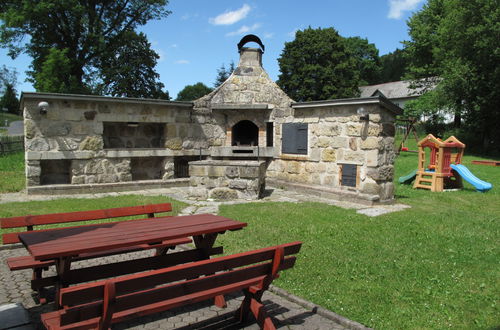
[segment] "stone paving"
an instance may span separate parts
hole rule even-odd
[[[224,309],[217,308],[209,302],[201,303],[186,307],[179,308],[150,316],[140,318],[113,326],[114,329],[222,329],[259,329],[252,317],[246,324],[237,324],[233,316],[242,299],[241,293],[228,296],[228,307]],[[362,325],[296,297],[289,294],[280,289],[274,288],[279,295],[269,291],[264,294],[263,302],[278,329],[342,329],[346,328],[365,329]],[[4,259],[15,256],[26,255],[26,250],[19,245],[14,248],[4,247],[0,249],[0,278],[2,285],[0,289],[0,305],[15,303],[21,304],[28,311],[32,326],[41,329],[40,314],[52,310],[52,304],[40,305],[30,287],[31,270],[10,272]],[[181,211],[181,215],[204,213],[217,213],[219,205],[252,202],[256,201],[239,200],[230,202],[204,201],[198,201],[187,198],[187,188],[169,188],[115,193],[108,193],[73,195],[27,195],[23,193],[16,193],[0,195],[0,203],[40,200],[48,200],[60,198],[96,198],[106,196],[115,196],[127,194],[152,195],[166,195],[190,205]],[[320,202],[345,208],[356,209],[358,213],[374,216],[401,210],[408,207],[402,204],[386,205],[372,207],[346,202],[341,202],[302,194],[295,192],[272,188],[267,190],[267,194],[261,201],[270,201],[300,203],[306,201]],[[76,268],[131,259],[141,257],[152,252],[148,251],[137,252],[77,262],[71,265]],[[56,273],[52,266],[48,271],[44,272],[45,276]],[[323,312],[317,312],[320,308]]]

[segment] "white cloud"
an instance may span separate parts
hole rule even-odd
[[[214,18],[209,18],[209,22],[214,25],[231,25],[243,19],[247,16],[251,9],[250,5],[244,4],[243,7],[237,10],[233,11],[227,11],[224,13],[219,15]]]
[[[171,48],[178,48],[178,45],[177,44],[173,44],[172,43]]]
[[[174,63],[177,64],[189,64],[190,62],[189,60],[181,59],[182,60],[178,60]]]
[[[161,49],[154,49],[159,56],[158,62],[163,62],[166,58],[166,53]]]
[[[225,35],[227,36],[231,36],[242,35],[249,32],[254,31],[260,27],[262,25],[258,23],[256,23],[251,26],[250,27],[245,25],[244,25],[241,27],[236,31],[230,32]]]
[[[265,32],[263,37],[265,38],[263,39],[271,39],[274,35],[274,33]]]
[[[395,19],[401,19],[403,15],[403,12],[408,11],[414,10],[417,6],[417,5],[423,1],[424,0],[389,0],[389,9],[388,18]]]

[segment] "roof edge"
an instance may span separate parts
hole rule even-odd
[[[21,107],[23,104],[24,100],[42,98],[50,100],[80,100],[102,102],[107,102],[112,101],[112,102],[135,103],[147,104],[166,105],[170,105],[182,107],[193,107],[193,102],[185,102],[173,101],[158,99],[139,98],[117,97],[95,95],[73,94],[51,93],[29,92],[22,92],[20,98]]]
[[[358,98],[348,98],[328,100],[318,101],[296,102],[291,102],[291,107],[296,109],[303,108],[313,108],[320,107],[333,106],[365,104],[379,104],[388,110],[396,115],[400,115],[403,114],[403,109],[396,105],[387,98],[381,95],[377,96]]]

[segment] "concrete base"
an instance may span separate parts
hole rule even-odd
[[[111,192],[131,191],[136,190],[153,189],[177,187],[185,187],[189,186],[189,178],[179,178],[181,179],[161,180],[152,180],[136,181],[113,183],[85,184],[68,184],[54,185],[32,186],[27,188],[27,194],[32,195],[40,194],[44,195],[77,194]]]
[[[341,189],[329,188],[325,188],[324,186],[320,186],[308,184],[293,183],[271,178],[266,178],[266,181],[269,186],[285,189],[307,194],[340,201],[345,201],[370,206],[378,204],[391,204],[394,200],[381,202],[378,195],[363,194],[358,192]]]

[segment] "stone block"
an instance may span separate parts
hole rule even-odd
[[[379,153],[378,149],[373,149],[375,150],[369,150],[365,152],[366,158],[365,157],[365,162],[366,166],[371,167],[375,167],[379,166]]]
[[[357,138],[350,138],[349,141],[349,148],[354,151],[357,151],[358,147],[357,140]]]
[[[41,174],[41,170],[40,166],[27,166],[26,169],[26,176],[30,177],[34,177],[42,175]]]
[[[202,187],[191,187],[188,193],[190,197],[198,199],[207,199],[208,194],[208,190],[206,188]]]
[[[221,166],[207,166],[207,176],[212,177],[221,177],[225,175],[225,167]]]
[[[371,149],[378,149],[380,144],[380,142],[378,138],[374,137],[367,137],[366,139],[362,140],[361,141],[360,148],[364,150]]]
[[[172,150],[182,150],[182,144],[183,142],[181,138],[170,138],[169,140],[168,138],[165,144],[165,147]]]
[[[242,178],[258,178],[259,176],[259,168],[255,167],[240,166],[239,169],[240,175],[238,175]]]
[[[48,151],[50,150],[50,146],[47,140],[42,138],[33,138],[35,139],[27,140],[26,147],[28,150],[33,151]]]
[[[28,119],[27,119],[25,120],[24,121],[24,132],[27,139],[31,139],[35,137],[37,133],[36,125],[35,124],[32,120]]]
[[[318,133],[319,136],[335,136],[339,135],[340,131],[340,126],[336,124],[323,124],[319,126]]]
[[[326,148],[332,145],[332,138],[327,137],[323,136],[321,136],[317,139],[316,146],[322,148]]]
[[[380,114],[376,113],[374,114],[370,113],[369,118],[371,122],[378,123],[381,121],[381,117]]]
[[[381,202],[382,201],[386,201],[394,199],[394,194],[395,188],[393,183],[392,182],[388,182],[381,185],[380,191],[379,193]]]
[[[212,189],[209,193],[209,197],[213,199],[220,200],[233,200],[238,199],[238,195],[237,191],[227,188],[224,187],[220,188],[216,188]]]
[[[102,136],[88,136],[80,143],[79,150],[84,150],[97,151],[103,149],[104,144],[103,141]]]
[[[394,174],[394,167],[391,165],[385,165],[387,166],[383,166],[378,169],[379,174],[378,176],[378,180],[391,181],[393,180]]]
[[[239,172],[239,168],[236,166],[229,166],[225,168],[225,176],[227,176],[229,178],[234,178],[238,177],[240,173]]]
[[[80,175],[78,176],[72,176],[71,180],[71,184],[85,184],[86,175]]]
[[[47,126],[43,127],[42,131],[43,135],[47,137],[64,136],[68,135],[71,131],[72,130],[72,126],[70,123],[66,122],[54,122],[56,123],[52,123]]]
[[[229,181],[229,188],[234,189],[243,190],[247,189],[248,185],[246,180],[233,180]]]
[[[331,175],[327,175],[325,176],[324,176],[322,184],[326,185],[327,186],[332,187],[337,186],[337,181],[338,183],[337,176]]]
[[[361,163],[361,164],[364,163],[365,159],[365,152],[360,151],[344,150],[343,153],[343,160],[348,162]]]
[[[370,125],[368,126],[367,135],[370,136],[379,136],[381,129],[380,125]]]
[[[297,161],[289,161],[287,165],[287,171],[288,173],[297,174],[301,172],[301,167],[302,169],[301,163]]]
[[[352,136],[361,136],[362,124],[349,124],[347,127],[347,135]]]
[[[198,176],[203,177],[207,175],[207,169],[205,166],[191,165],[189,167],[189,174],[192,176]]]
[[[361,185],[360,191],[363,193],[375,195],[379,195],[380,191],[380,185],[370,180],[365,180]]]
[[[326,148],[328,149],[324,149],[322,153],[322,159],[320,159],[324,162],[336,162],[337,159],[336,150],[331,148]]]

